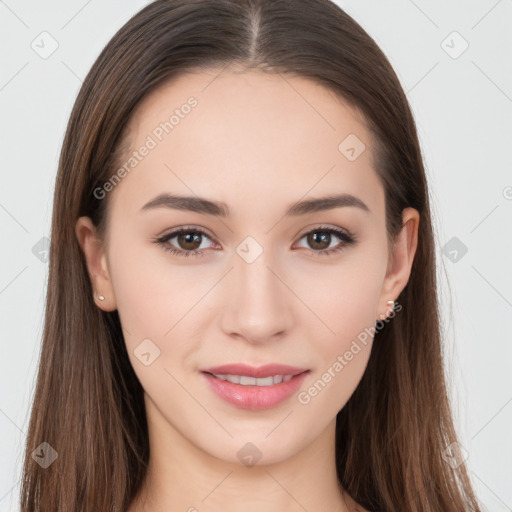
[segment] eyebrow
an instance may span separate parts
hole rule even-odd
[[[141,211],[149,210],[157,208],[168,208],[224,217],[230,216],[229,208],[225,203],[195,196],[181,196],[162,193],[144,205],[141,209]],[[350,194],[344,193],[345,194],[331,195],[320,198],[315,198],[297,202],[291,205],[286,212],[284,216],[296,216],[343,207],[355,207],[369,213],[370,209],[362,200]]]

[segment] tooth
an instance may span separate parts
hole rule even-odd
[[[287,382],[292,379],[293,375],[285,375],[287,376],[279,375],[271,376],[263,378],[256,378],[248,376],[214,374],[215,378],[237,384],[246,385],[269,386],[277,384],[284,382]]]
[[[255,385],[257,379],[253,377],[244,376],[240,376],[240,378],[239,383],[243,385]]]
[[[256,385],[261,386],[268,386],[273,385],[273,377],[271,376],[264,378],[257,378],[256,381]]]

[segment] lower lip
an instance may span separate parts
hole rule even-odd
[[[308,372],[307,371],[293,377],[289,381],[269,386],[244,385],[232,383],[226,380],[219,379],[208,373],[202,372],[211,388],[214,393],[227,402],[234,406],[242,409],[257,410],[269,409],[275,407],[286,400],[299,389]]]

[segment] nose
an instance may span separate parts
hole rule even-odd
[[[234,260],[234,267],[227,277],[228,297],[222,310],[221,327],[227,335],[245,340],[252,344],[256,344],[274,340],[290,330],[293,324],[293,294],[287,286],[285,278],[277,265],[267,257],[267,252],[263,251],[257,259],[249,263],[236,254]]]

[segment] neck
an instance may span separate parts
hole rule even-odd
[[[355,510],[347,505],[354,502],[342,491],[337,478],[335,464],[335,420],[306,448],[284,460],[272,464],[248,466],[233,463],[216,458],[191,443],[165,419],[151,401],[146,399],[146,408],[149,428],[150,460],[146,478],[136,498],[127,512],[166,512],[170,510],[181,510],[189,512],[231,512],[242,510],[250,512],[317,511],[329,510],[343,512]]]

